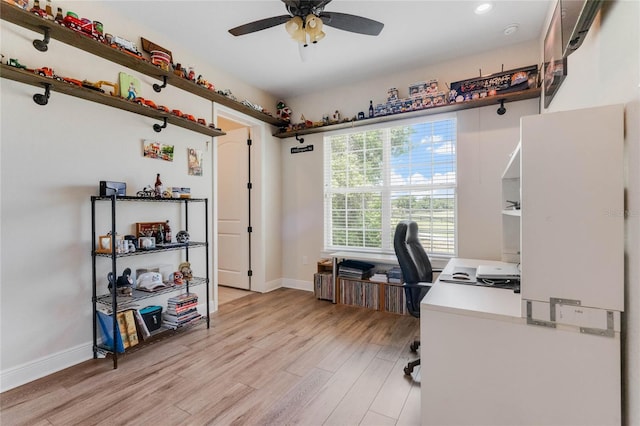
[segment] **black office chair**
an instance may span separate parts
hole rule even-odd
[[[432,283],[433,279],[433,270],[428,256],[418,238],[418,226],[415,221],[401,221],[396,227],[394,238],[394,249],[403,275],[406,304],[408,312],[416,318],[420,318],[420,303],[431,287],[430,285],[426,285],[423,283]],[[420,358],[408,363],[403,372],[408,376],[412,373],[415,366],[420,365]],[[413,352],[417,352],[420,342],[418,339],[411,343],[410,348]]]

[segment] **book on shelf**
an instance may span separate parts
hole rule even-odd
[[[399,266],[395,266],[393,267],[387,271],[388,281],[390,283],[400,284],[403,283],[403,278],[401,269]]]
[[[116,328],[116,335],[114,340],[113,328],[113,316],[98,309],[96,313],[102,336],[102,342],[103,346],[112,351],[121,353],[125,352],[125,348],[122,336],[118,325]],[[114,341],[115,339],[115,349],[114,346]]]
[[[384,271],[377,271],[369,277],[369,281],[387,283],[388,281],[388,277],[386,272]]]
[[[139,309],[134,309],[133,312],[137,326],[138,334],[139,334],[139,338],[143,340],[151,336],[151,334],[143,319]]]
[[[121,337],[125,349],[130,347],[130,344],[127,333],[127,327],[126,325],[124,312],[118,312],[117,315],[117,320]]]
[[[126,327],[126,332],[130,347],[136,346],[139,342],[137,329],[136,325],[136,321],[134,317],[134,312],[131,308],[123,313],[125,321]]]
[[[314,274],[314,293],[316,298],[320,299],[329,300],[333,300],[334,294],[334,287],[333,274],[330,272],[320,272]]]
[[[348,278],[365,279],[369,277],[372,273],[375,265],[365,262],[354,260],[348,259],[341,262],[338,266],[338,275]]]

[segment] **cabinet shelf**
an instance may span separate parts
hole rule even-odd
[[[41,34],[46,27],[51,38],[72,46],[151,77],[161,80],[166,78],[168,84],[186,91],[198,96],[221,104],[272,125],[285,127],[288,123],[263,112],[247,106],[242,103],[203,87],[193,82],[178,76],[171,72],[165,71],[146,60],[140,59],[131,54],[125,53],[77,32],[5,2],[0,2],[0,15],[1,19]],[[223,132],[212,136],[224,135]],[[3,67],[3,78],[5,71]]]
[[[134,252],[122,253],[117,253],[115,258],[119,258],[132,256],[150,254],[168,251],[182,250],[194,248],[199,247],[205,247],[208,245],[203,242],[190,242],[183,244],[178,245],[174,245],[167,247],[159,247],[151,249],[139,249]],[[101,253],[95,252],[94,255],[98,257],[103,257],[112,258],[112,253]]]
[[[199,325],[206,323],[206,318],[203,316],[194,321],[184,325],[178,326],[175,328],[171,328],[163,325],[159,329],[152,332],[150,336],[135,346],[126,349],[125,352],[119,353],[116,355],[119,357],[132,354],[152,344],[188,330]],[[114,354],[113,350],[102,345],[96,345],[95,349],[98,354],[113,356]]]
[[[116,296],[117,304],[120,309],[128,307],[134,304],[138,301],[182,290],[188,286],[184,285],[176,285],[152,292],[150,292],[133,289],[133,296]],[[112,304],[112,294],[106,294],[97,296],[96,303],[110,307]],[[189,282],[189,288],[205,284],[208,284],[208,278],[194,277]]]
[[[51,91],[61,93],[104,105],[134,113],[162,121],[166,119],[167,123],[175,125],[186,129],[213,137],[225,135],[225,133],[172,114],[160,111],[122,98],[109,95],[90,89],[54,79],[54,78],[43,77],[34,73],[22,70],[16,68],[5,64],[1,64],[2,77],[23,83],[42,88],[49,83]]]
[[[458,103],[454,103],[417,110],[347,122],[320,126],[292,131],[277,132],[273,136],[280,138],[284,138],[293,137],[297,135],[303,135],[356,127],[411,118],[475,108],[499,104],[501,101],[508,102],[539,98],[541,94],[541,88],[533,88],[520,91],[499,95]]]

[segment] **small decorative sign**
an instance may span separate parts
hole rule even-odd
[[[291,154],[295,154],[300,153],[313,151],[314,146],[312,145],[306,145],[308,146],[296,147],[292,147],[291,150]]]

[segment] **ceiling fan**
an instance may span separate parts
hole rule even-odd
[[[333,0],[282,0],[286,7],[288,14],[263,19],[252,22],[230,29],[229,33],[235,36],[239,36],[267,29],[284,23],[286,29],[293,39],[306,46],[307,38],[314,44],[325,36],[322,30],[322,24],[338,29],[360,34],[376,36],[382,31],[384,24],[364,17],[338,12],[325,12],[324,7]]]

